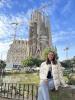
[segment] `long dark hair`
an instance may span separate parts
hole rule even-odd
[[[56,55],[53,51],[51,51],[54,55],[54,57],[52,61],[53,64],[57,64]],[[51,64],[51,62],[47,56],[46,64]]]

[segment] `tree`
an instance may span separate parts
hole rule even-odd
[[[22,63],[22,65],[25,67],[29,67],[27,66],[31,67],[35,65],[36,66],[40,66],[40,65],[42,62],[42,60],[38,58],[28,57],[28,58],[23,60]]]
[[[22,61],[22,65],[25,67],[32,66],[34,65],[33,60],[33,58],[32,57],[28,57],[28,58]]]
[[[75,57],[74,57],[71,59],[65,60],[61,62],[62,66],[71,71],[74,72],[75,66]]]
[[[1,60],[0,61],[0,72],[1,72],[5,69],[6,65],[5,61]]]
[[[61,65],[66,68],[70,68],[68,69],[72,68],[71,60],[66,60],[62,62],[61,61]]]
[[[43,61],[44,60],[42,60],[39,58],[33,58],[34,65],[38,66],[39,67]]]
[[[74,72],[75,66],[75,56],[69,61],[71,62],[72,72]]]

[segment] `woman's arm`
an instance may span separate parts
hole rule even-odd
[[[42,63],[40,67],[40,74],[39,72],[40,76],[40,79],[43,80],[47,80],[47,70],[45,69],[45,65]]]
[[[63,76],[63,72],[62,67],[60,63],[58,63],[59,76],[60,81],[61,83],[64,87],[68,86],[65,81]]]

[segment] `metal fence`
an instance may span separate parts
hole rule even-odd
[[[1,83],[0,86],[0,96],[1,100],[8,100],[8,99],[13,100],[37,100],[38,92],[38,85],[32,84],[25,84],[11,83]],[[50,92],[51,100],[75,100],[75,86],[70,85],[70,87],[65,88],[61,87],[60,86],[58,91],[53,91],[55,92],[51,91]],[[7,99],[3,99],[3,98],[7,98]]]
[[[12,99],[17,100],[37,100],[38,90],[38,85],[32,84],[25,84],[11,83],[1,83],[0,86],[0,97]]]

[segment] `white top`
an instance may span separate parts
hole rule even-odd
[[[40,83],[43,81],[47,79],[47,75],[49,70],[49,67],[52,67],[52,73],[55,87],[56,90],[58,90],[58,87],[60,86],[60,82],[65,88],[66,84],[65,81],[64,81],[62,68],[61,64],[58,62],[56,65],[52,64],[52,63],[47,65],[46,62],[43,62],[40,67]]]

